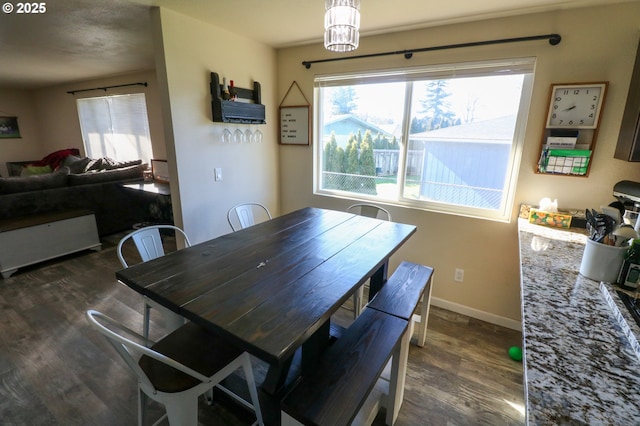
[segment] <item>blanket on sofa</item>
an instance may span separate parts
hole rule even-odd
[[[30,164],[30,166],[36,167],[40,167],[49,166],[52,170],[56,170],[61,164],[64,159],[70,155],[79,156],[80,154],[79,149],[75,148],[69,148],[67,149],[59,150],[49,154],[40,160]]]

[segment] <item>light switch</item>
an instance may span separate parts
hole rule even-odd
[[[214,168],[215,176],[215,181],[222,181],[222,168]]]

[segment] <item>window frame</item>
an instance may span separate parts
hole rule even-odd
[[[99,155],[103,157],[109,157],[108,153],[103,152],[99,153],[90,153],[90,142],[85,138],[89,133],[86,128],[86,124],[83,120],[83,113],[81,109],[81,103],[91,101],[105,100],[108,105],[110,121],[114,117],[113,108],[118,108],[113,106],[114,99],[119,98],[135,99],[134,97],[141,97],[141,101],[139,105],[141,111],[144,111],[144,115],[146,119],[144,126],[147,134],[145,136],[148,141],[148,153],[145,154],[139,150],[136,154],[136,158],[112,158],[118,161],[128,161],[141,159],[145,163],[150,164],[150,161],[153,157],[153,143],[151,139],[151,126],[149,120],[149,114],[147,102],[147,97],[146,93],[142,91],[134,92],[116,93],[108,95],[92,96],[85,96],[76,98],[76,109],[78,116],[83,146],[86,154],[95,156]],[[99,137],[103,137],[109,133],[101,133]],[[112,126],[110,131],[115,132]],[[137,134],[136,137],[142,136]]]
[[[314,97],[313,132],[316,142],[313,153],[313,192],[317,195],[406,207],[435,212],[505,222],[509,222],[512,215],[519,171],[524,147],[526,126],[532,95],[536,61],[536,57],[525,57],[419,66],[415,67],[314,75]],[[501,206],[496,210],[451,204],[443,202],[411,199],[403,196],[406,172],[406,160],[411,117],[411,84],[406,85],[404,111],[402,121],[402,137],[400,143],[396,199],[391,199],[335,189],[324,189],[320,187],[322,182],[322,166],[324,145],[322,127],[322,102],[321,89],[326,87],[364,84],[365,83],[409,82],[464,77],[477,77],[495,75],[512,75],[522,73],[523,79],[520,99],[506,173]]]

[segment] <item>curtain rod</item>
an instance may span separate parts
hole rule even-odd
[[[307,61],[303,61],[302,65],[309,69],[313,63],[318,63],[357,59],[400,54],[404,55],[405,59],[411,59],[414,53],[421,52],[468,47],[518,42],[548,39],[550,45],[555,46],[561,42],[561,36],[558,34],[548,34],[544,35],[492,40],[446,45],[407,50],[378,53],[335,58]]]
[[[147,87],[147,82],[140,82],[136,83],[132,83],[128,84],[116,85],[101,87],[87,89],[83,89],[67,91],[66,93],[74,95],[75,93],[84,92],[88,91],[101,90],[105,91],[109,89],[116,88],[131,86],[135,86],[139,85]]]

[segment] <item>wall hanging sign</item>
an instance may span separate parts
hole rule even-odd
[[[21,138],[16,117],[0,116],[0,139]]]
[[[294,81],[288,90],[280,105],[279,138],[279,143],[285,145],[299,145],[306,146],[310,145],[310,110],[309,103],[296,82]],[[284,106],[282,104],[287,97],[294,83],[308,105]]]

